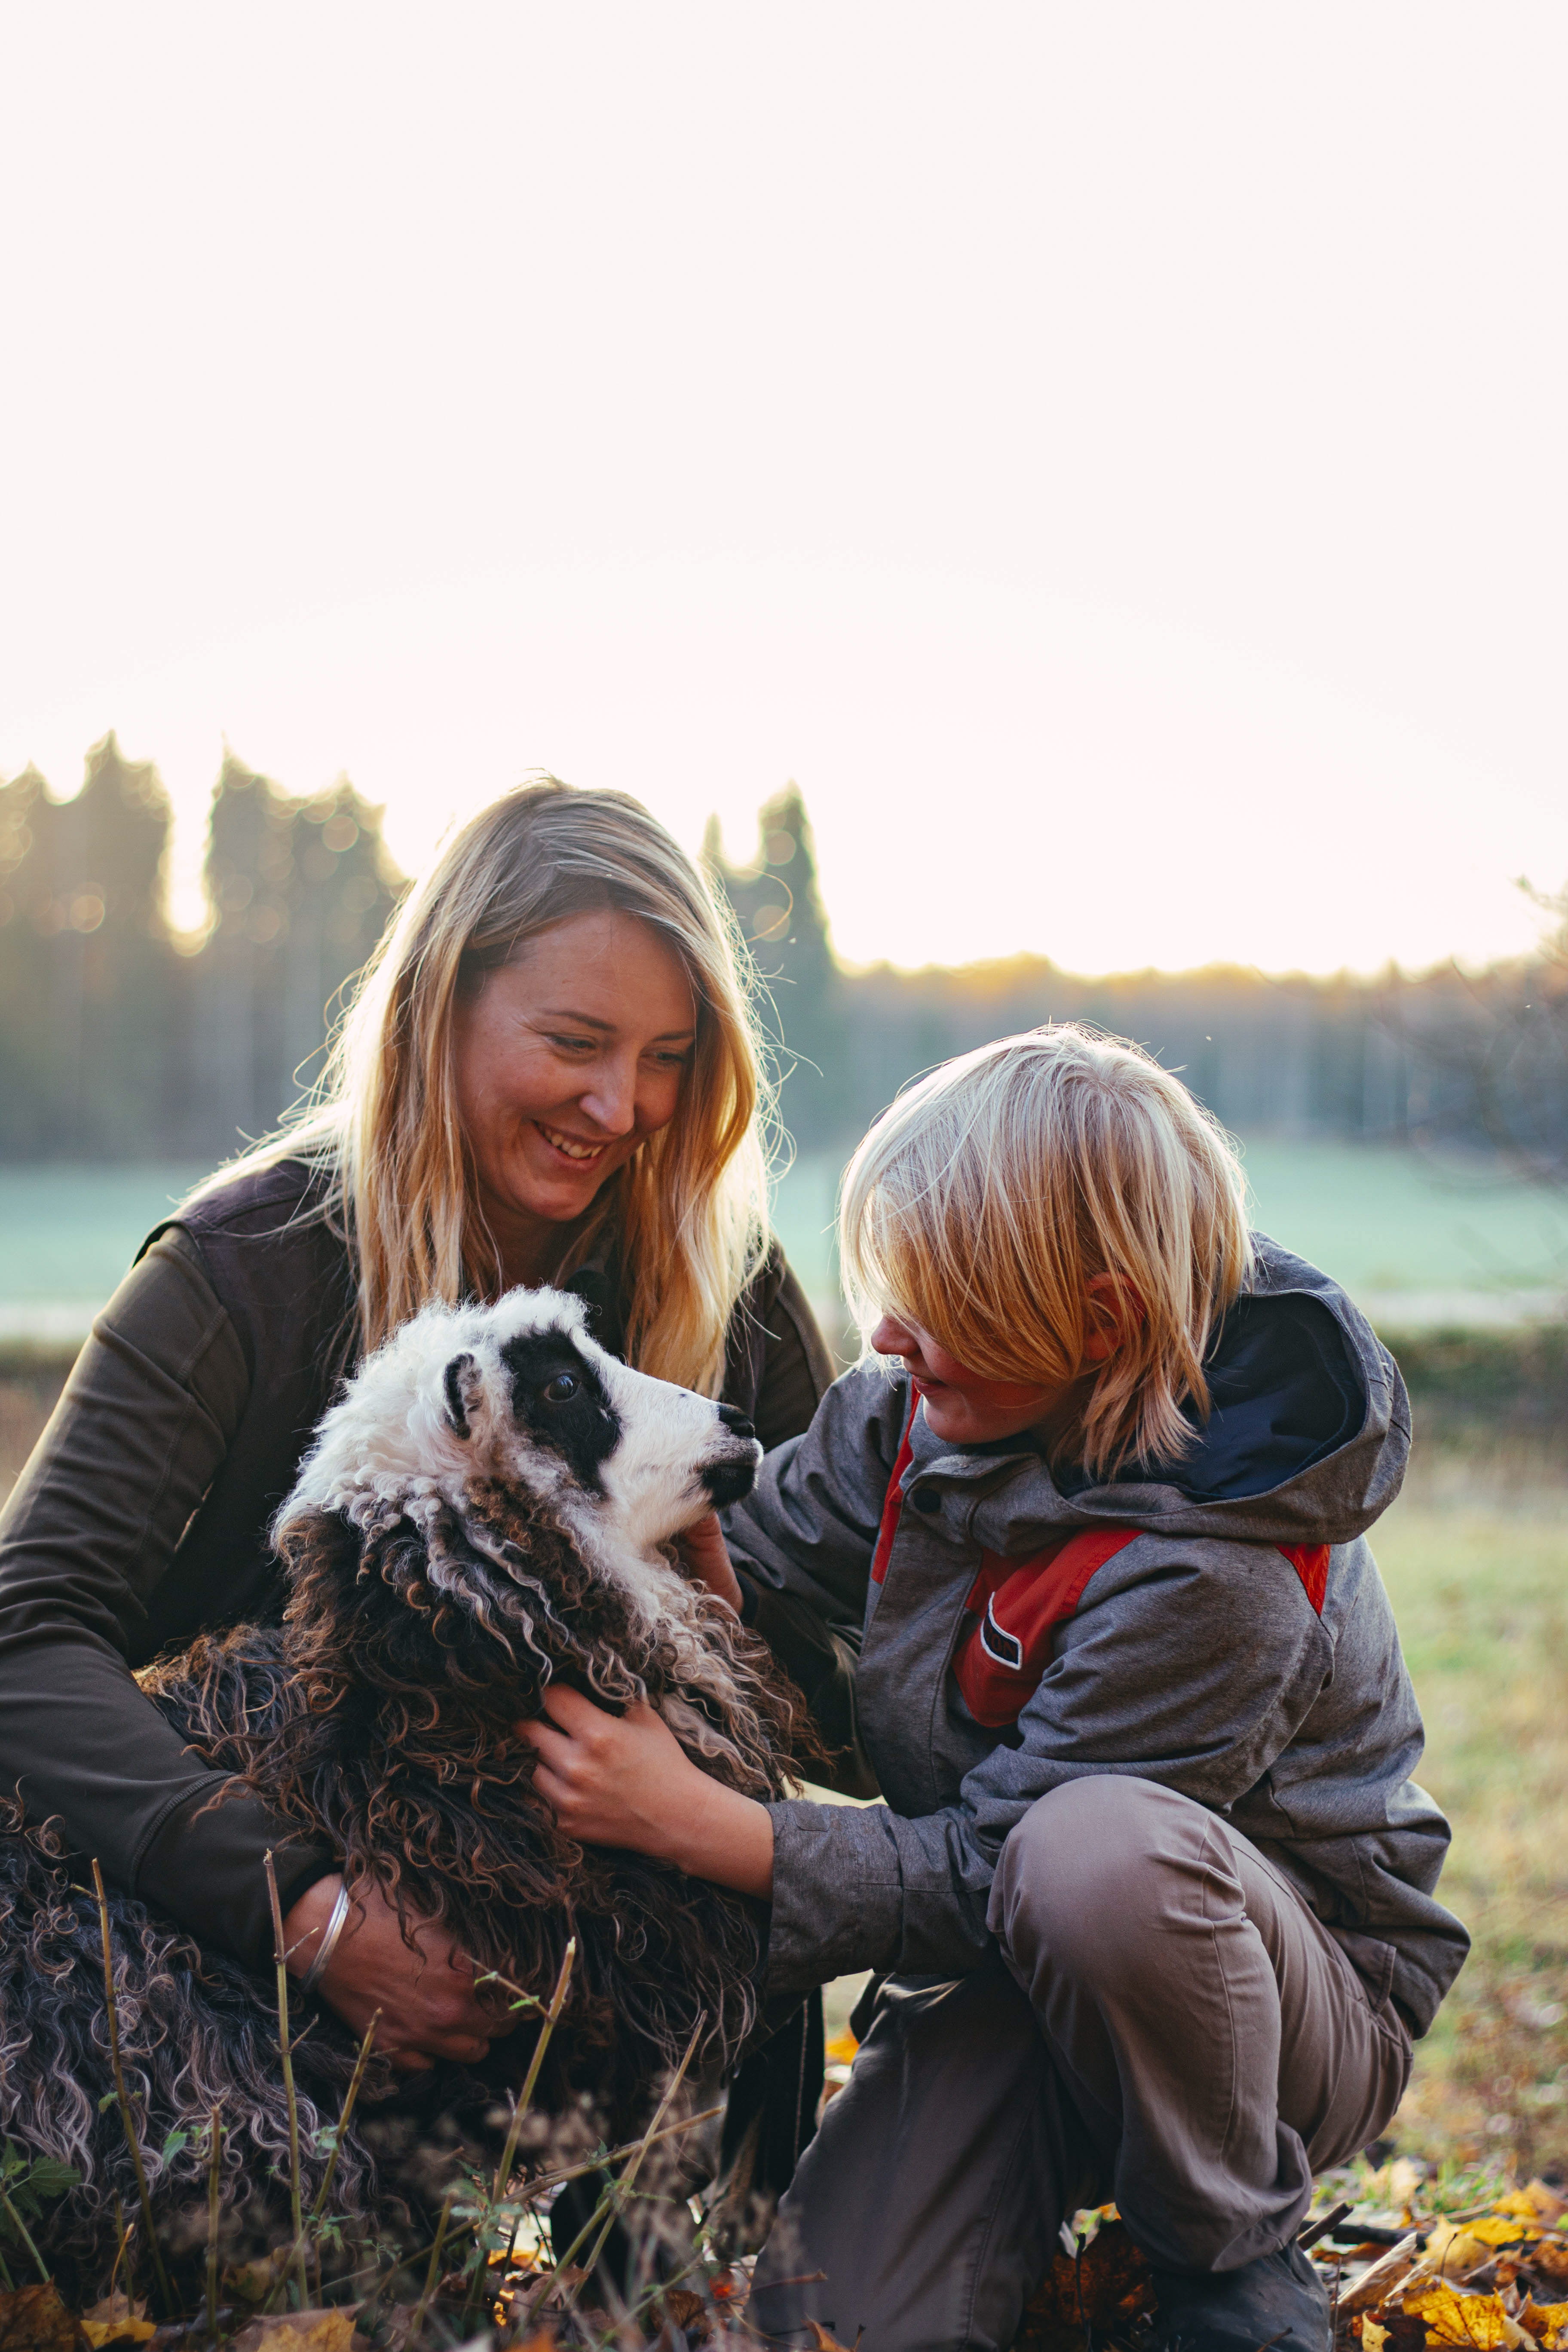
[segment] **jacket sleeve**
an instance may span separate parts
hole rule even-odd
[[[1019,1746],[1001,1743],[963,1780],[957,1803],[921,1819],[900,1818],[884,1806],[855,1811],[792,1800],[771,1806],[776,1840],[768,1969],[770,1991],[795,1990],[857,1969],[951,1975],[970,1971],[986,1953],[990,1886],[1005,1839],[1033,1803],[1068,1780],[1114,1772],[1148,1779],[1221,1811],[1255,1787],[1307,1716],[1331,1673],[1331,1647],[1289,1561],[1265,1544],[1202,1543],[1186,1555],[1166,1537],[1132,1543],[1090,1581],[1077,1616],[1060,1628],[1058,1654],[1018,1719]]]
[[[724,1530],[743,1597],[743,1619],[761,1633],[804,1694],[834,1763],[826,1769],[812,1766],[811,1777],[846,1795],[865,1799],[879,1793],[876,1775],[859,1738],[855,1685],[865,1614],[869,1567],[888,1484],[901,1433],[905,1392],[875,1367],[848,1373],[827,1392],[808,1432],[766,1456],[752,1496],[724,1514]]]
[[[239,1342],[189,1236],[171,1229],[153,1244],[97,1320],[48,1424],[0,1514],[0,1793],[17,1791],[30,1821],[58,1817],[73,1851],[100,1860],[108,1878],[254,1966],[270,1955],[272,1939],[261,1856],[274,1846],[284,1907],[334,1864],[248,1793],[212,1804],[228,1780],[202,1765],[137,1685],[129,1664],[150,1600],[227,1450],[247,1402],[249,1374]]]

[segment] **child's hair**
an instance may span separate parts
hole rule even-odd
[[[862,1141],[845,1174],[840,1201],[840,1255],[847,1290],[864,1332],[883,1310],[907,1317],[980,1378],[1066,1388],[1089,1374],[1081,1402],[1051,1446],[1054,1459],[1079,1461],[1093,1478],[1114,1474],[1122,1465],[1178,1459],[1210,1407],[1203,1365],[1219,1321],[1252,1269],[1243,1176],[1233,1142],[1184,1087],[1133,1044],[1065,1024],[1000,1040],[943,1064],[904,1091]],[[1088,1295],[1089,1282],[1109,1274],[1130,1313]],[[1096,1366],[1086,1354],[1092,1336],[1118,1332],[1109,1359]]]

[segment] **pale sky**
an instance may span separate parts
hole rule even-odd
[[[952,961],[1030,949],[1082,971],[1232,960],[1321,970],[1514,951],[1534,934],[1511,877],[1568,878],[1564,639],[1568,538],[1568,15],[1560,5],[31,5],[0,2],[0,775],[35,760],[62,793],[105,729],[159,766],[177,802],[186,883],[223,741],[299,793],[349,772],[412,864],[445,823],[534,767],[638,793],[693,846],[710,809],[747,850],[758,803],[794,777],[814,817],[837,943],[851,960]]]

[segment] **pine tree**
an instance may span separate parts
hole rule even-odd
[[[294,800],[229,752],[215,789],[205,873],[212,913],[212,935],[191,969],[199,1001],[198,1030],[210,1145],[222,1151],[270,1128],[316,1076],[331,1017],[346,984],[368,957],[395,906],[400,880],[381,840],[380,812],[365,803],[345,780],[307,801]]]
[[[112,731],[89,751],[83,787],[72,801],[55,802],[31,769],[6,788],[0,821],[0,920],[4,921],[7,1091],[0,1138],[8,1152],[93,1158],[154,1150],[163,1135],[163,1056],[168,1028],[172,976],[160,894],[171,813],[153,763],[126,761]]]
[[[842,979],[833,953],[818,885],[814,838],[802,794],[793,782],[760,811],[758,856],[751,866],[732,867],[725,861],[717,818],[710,820],[704,837],[702,858],[716,886],[731,907],[772,1009],[771,1024],[780,1049],[781,1099],[785,1123],[798,1143],[815,1145],[833,1139],[843,1116],[837,1034],[843,1004]]]

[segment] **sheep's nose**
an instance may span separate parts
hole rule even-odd
[[[756,1434],[753,1422],[737,1408],[721,1403],[718,1407],[719,1416],[723,1425],[732,1433],[741,1438],[754,1439]]]

